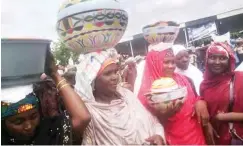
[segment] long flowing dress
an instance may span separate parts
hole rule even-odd
[[[231,49],[226,46],[225,45],[220,43],[217,43],[213,45],[215,45],[225,49],[229,55],[229,69],[224,73],[220,75],[215,76],[210,73],[207,63],[205,68],[204,79],[201,85],[200,90],[202,99],[206,101],[207,103],[208,109],[210,116],[211,117],[215,117],[218,113],[219,112],[224,112],[226,113],[230,111],[228,111],[230,95],[229,91],[230,89],[230,83],[234,75],[235,79],[234,80],[234,105],[232,111],[233,112],[238,112],[243,113],[243,72],[240,72],[234,71],[235,67],[235,60],[234,55],[231,51]],[[228,122],[219,122],[212,120],[211,121],[212,125],[217,132],[219,134],[220,138],[215,137],[216,141],[216,144],[223,145],[227,145],[231,144],[231,135],[230,137]],[[239,123],[234,123],[234,128],[235,128],[238,135],[243,138],[243,123],[241,122],[237,122]],[[207,53],[207,58],[208,56],[208,51]],[[215,46],[210,46],[213,47]]]
[[[85,131],[83,137],[83,144],[90,145],[138,145],[147,144],[146,139],[154,135],[159,135],[164,137],[164,130],[162,126],[158,121],[151,113],[147,111],[136,97],[132,92],[124,88],[118,86],[117,91],[121,94],[121,98],[117,100],[113,100],[110,104],[107,104],[96,102],[95,98],[93,94],[94,86],[94,81],[100,71],[105,68],[106,65],[111,64],[107,62],[110,58],[105,51],[100,52],[95,52],[88,54],[86,54],[81,62],[77,67],[76,81],[75,88],[77,92],[82,98],[91,115],[91,121]]]
[[[155,115],[159,118],[165,129],[165,136],[168,144],[173,145],[190,145],[192,144],[201,145],[205,144],[205,139],[202,130],[201,126],[198,122],[195,116],[192,116],[194,111],[194,104],[197,99],[194,93],[190,83],[186,77],[182,75],[175,73],[173,75],[173,79],[177,82],[178,86],[187,87],[188,95],[183,105],[180,110],[174,115],[168,119],[164,120],[160,115],[156,115],[156,111],[155,111],[149,107],[147,98],[143,95],[149,91],[153,81],[161,77],[165,77],[163,65],[163,58],[168,55],[172,52],[173,55],[172,49],[167,49],[162,51],[155,51],[153,50],[148,53],[146,59],[146,63],[142,83],[138,96],[143,105],[148,109]]]

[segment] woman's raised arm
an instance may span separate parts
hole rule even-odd
[[[83,134],[81,133],[85,130],[89,123],[91,119],[90,113],[89,112],[81,98],[68,83],[63,77],[61,77],[57,71],[57,67],[56,65],[53,57],[51,53],[50,55],[50,63],[49,74],[55,82],[58,90],[60,94],[62,97],[63,102],[71,118],[72,126],[75,133],[76,134]]]

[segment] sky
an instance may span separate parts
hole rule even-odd
[[[124,35],[123,39],[131,37],[131,36],[142,32],[142,27],[148,24],[163,20],[173,20],[180,23],[201,18],[214,15],[232,10],[234,9],[243,8],[243,0],[119,0],[123,9],[127,10],[129,17],[129,21],[127,29]],[[55,40],[59,39],[58,38],[55,27],[56,22],[57,18],[57,13],[60,6],[64,0],[1,0],[1,37],[8,37],[15,38],[24,37],[45,38]]]

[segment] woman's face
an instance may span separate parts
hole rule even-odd
[[[112,93],[116,92],[117,86],[119,80],[119,76],[118,71],[119,73],[119,68],[117,64],[110,64],[112,65],[108,65],[101,73],[96,79],[95,84],[95,90],[98,90],[98,92],[108,93]]]
[[[168,56],[164,58],[163,63],[164,73],[166,77],[172,77],[173,74],[176,67],[175,62],[174,56]]]
[[[225,72],[229,67],[229,61],[228,57],[224,56],[226,55],[214,54],[212,54],[208,56],[208,61],[207,59],[209,71],[214,74],[217,75]]]
[[[20,114],[9,117],[5,120],[6,127],[9,134],[16,138],[20,140],[28,140],[35,135],[35,131],[40,122],[40,116],[39,112],[37,108],[34,108],[34,109],[21,113]]]

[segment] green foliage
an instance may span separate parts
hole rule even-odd
[[[68,65],[69,59],[72,58],[73,62],[76,63],[77,63],[79,55],[78,53],[73,52],[69,49],[68,48],[64,43],[65,42],[63,42],[59,40],[58,42],[54,42],[53,45],[52,51],[55,58],[59,63],[59,65],[65,66]]]
[[[239,31],[235,32],[231,32],[231,38],[237,39],[237,38],[241,37],[242,38],[243,37],[243,33],[239,33]]]
[[[80,54],[75,52],[71,52],[71,57],[75,65],[76,63],[77,65],[78,61]]]

